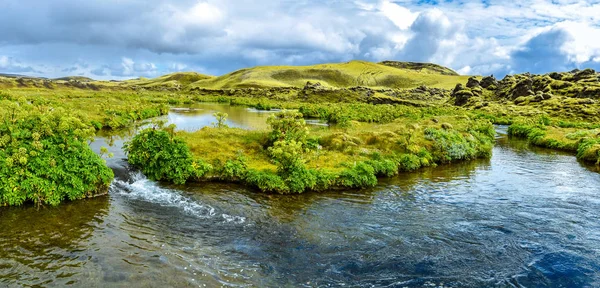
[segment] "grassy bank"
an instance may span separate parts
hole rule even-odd
[[[600,166],[600,124],[566,122],[553,120],[546,117],[540,117],[534,120],[519,119],[508,128],[509,135],[526,139],[532,144],[537,146],[568,151],[576,153],[578,159],[590,163],[594,163]]]
[[[377,185],[377,177],[393,176],[399,173],[439,164],[491,156],[494,133],[491,123],[485,119],[473,120],[465,115],[444,115],[432,116],[416,108],[412,112],[397,116],[391,121],[378,120],[386,124],[378,124],[352,121],[343,127],[323,128],[306,126],[301,114],[297,112],[283,112],[269,119],[271,131],[250,131],[216,125],[193,133],[174,132],[173,127],[162,129],[148,129],[136,136],[126,147],[130,163],[138,167],[150,178],[182,184],[188,181],[217,181],[240,182],[265,192],[288,193],[298,193],[336,188],[362,188]]]

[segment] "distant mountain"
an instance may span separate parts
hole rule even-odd
[[[38,77],[28,76],[16,74],[0,73],[0,77],[11,78],[19,78],[36,79],[47,79],[43,77]]]

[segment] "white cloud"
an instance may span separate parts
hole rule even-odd
[[[317,1],[219,0],[152,0],[142,1],[92,0],[85,1],[65,0],[44,1],[32,0],[28,7],[19,4],[18,0],[0,0],[0,36],[0,67],[5,71],[10,59],[18,58],[29,64],[20,64],[11,59],[11,70],[29,69],[51,74],[80,73],[105,77],[123,77],[152,76],[167,72],[206,67],[218,74],[253,65],[292,64],[307,64],[362,59],[375,61],[388,60],[432,61],[471,74],[483,74],[564,69],[600,63],[600,27],[600,4],[581,0],[533,0],[522,2],[491,0],[434,1],[398,0]],[[90,67],[74,65],[74,58],[86,60]],[[551,42],[559,48],[547,50],[544,45]],[[553,61],[545,61],[536,54],[552,57]]]
[[[400,29],[404,30],[409,28],[418,17],[419,13],[415,13],[404,7],[398,5],[387,0],[385,0],[380,3],[379,10],[388,18]]]
[[[0,73],[21,73],[36,72],[36,70],[32,67],[22,63],[20,61],[16,60],[12,57],[9,57],[5,55],[0,55]]]

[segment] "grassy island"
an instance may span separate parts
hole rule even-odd
[[[429,166],[490,156],[495,133],[492,124],[486,119],[473,120],[466,115],[428,115],[413,107],[406,114],[384,124],[376,124],[353,121],[342,127],[322,128],[318,127],[308,128],[301,113],[293,111],[283,111],[269,118],[270,131],[252,131],[226,127],[217,123],[214,127],[206,127],[194,133],[175,133],[172,126],[163,129],[151,128],[143,131],[132,140],[127,147],[129,161],[154,180],[164,180],[182,184],[188,181],[202,181],[209,180],[241,182],[266,192],[289,193],[298,193],[336,188],[363,188],[377,185],[377,177],[391,176]]]

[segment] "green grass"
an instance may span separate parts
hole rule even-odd
[[[600,128],[596,125],[585,123],[567,123],[560,121],[554,121],[549,118],[540,118],[539,120],[523,119],[516,121],[508,128],[509,135],[526,139],[533,145],[554,149],[569,151],[577,154],[577,159],[593,164],[600,165]]]

